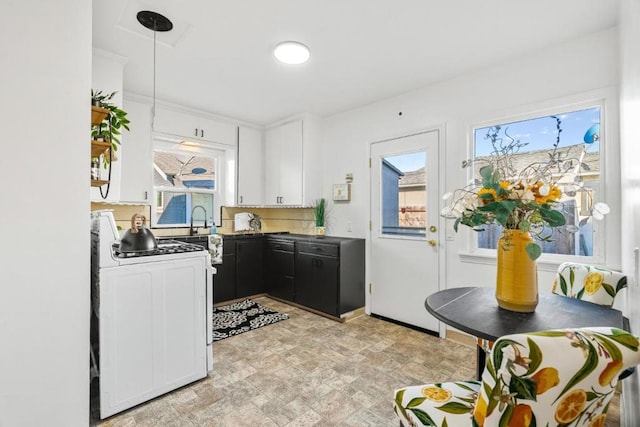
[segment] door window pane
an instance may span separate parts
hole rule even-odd
[[[381,164],[381,184],[382,234],[394,235],[425,236],[426,210],[426,152],[421,151],[412,153],[383,157]]]

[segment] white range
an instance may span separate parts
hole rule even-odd
[[[92,378],[99,375],[100,401],[100,417],[105,418],[189,383],[205,377],[213,366],[212,341],[212,270],[210,253],[201,246],[170,240],[160,240],[156,250],[137,253],[119,253],[119,235],[111,210],[92,211],[92,291],[93,321],[97,326],[92,342]]]

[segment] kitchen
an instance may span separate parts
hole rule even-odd
[[[2,167],[9,178],[2,193],[5,203],[3,213],[9,240],[2,253],[2,336],[7,338],[0,357],[4,385],[0,401],[0,420],[8,425],[20,425],[21,415],[30,414],[23,425],[36,425],[35,420],[48,420],[51,425],[85,425],[88,419],[87,346],[89,331],[89,240],[87,234],[90,196],[86,184],[88,150],[78,142],[86,140],[87,100],[91,82],[92,45],[92,5],[81,0],[61,4],[32,6],[13,2],[3,5],[6,35],[3,39],[11,59],[3,69],[3,116],[7,135]],[[322,121],[322,190],[328,197],[331,185],[344,182],[346,173],[353,173],[352,202],[334,206],[332,234],[367,238],[369,215],[368,152],[370,143],[446,122],[446,187],[454,188],[462,179],[458,163],[464,158],[466,127],[475,117],[536,104],[543,101],[612,86],[619,88],[621,126],[619,130],[621,175],[616,187],[624,190],[612,196],[620,216],[608,232],[617,235],[612,245],[620,244],[617,266],[628,272],[633,272],[633,248],[639,245],[633,217],[637,214],[635,165],[637,130],[629,119],[638,91],[638,3],[624,0],[619,20],[611,27],[540,50],[525,57],[516,56],[498,70],[486,68],[461,74],[450,73],[422,89],[408,88],[345,108]],[[462,263],[456,253],[467,243],[461,234],[454,243],[447,243],[446,287],[467,283],[477,277],[491,277],[491,265]],[[45,107],[52,99],[58,105],[38,117],[34,126],[33,100]],[[36,187],[36,176],[44,178],[45,189],[33,197],[23,190]],[[499,84],[503,90],[488,97],[481,88]],[[25,265],[32,256],[35,247],[39,268]],[[285,117],[282,113],[263,119],[265,124]],[[139,77],[150,80],[149,66]],[[158,86],[166,78],[158,68]],[[150,41],[147,60],[147,67],[152,63]],[[632,322],[638,322],[637,312],[631,312]],[[611,108],[617,108],[617,99],[610,102]]]

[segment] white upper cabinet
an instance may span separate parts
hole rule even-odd
[[[237,130],[236,125],[228,122],[220,121],[199,115],[171,109],[163,106],[157,106],[155,116],[153,123],[153,131],[178,136],[187,140],[200,141],[208,141],[228,145],[235,145],[236,141],[236,134]]]
[[[238,130],[238,148],[237,205],[242,206],[259,206],[263,204],[263,151],[262,132],[256,129],[240,126]]]
[[[302,120],[297,120],[267,129],[265,133],[264,146],[265,150],[264,163],[264,197],[265,205],[274,206],[306,206],[311,204],[315,198],[319,198],[321,193],[320,180],[320,149],[317,136],[317,129],[314,118],[306,118]]]
[[[121,151],[122,151],[120,202],[137,202],[149,205],[152,185],[151,122],[151,109],[150,105],[125,99],[123,107],[131,123],[130,130],[123,132]]]

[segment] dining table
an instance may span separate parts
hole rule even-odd
[[[528,313],[511,311],[499,307],[495,295],[495,289],[491,287],[475,286],[444,289],[428,296],[425,301],[425,309],[437,319],[452,327],[476,337],[493,342],[504,335],[556,329],[591,327],[613,327],[629,330],[621,311],[610,307],[551,293],[540,293],[535,311]],[[476,377],[480,380],[485,364],[486,353],[482,345],[477,345]]]

